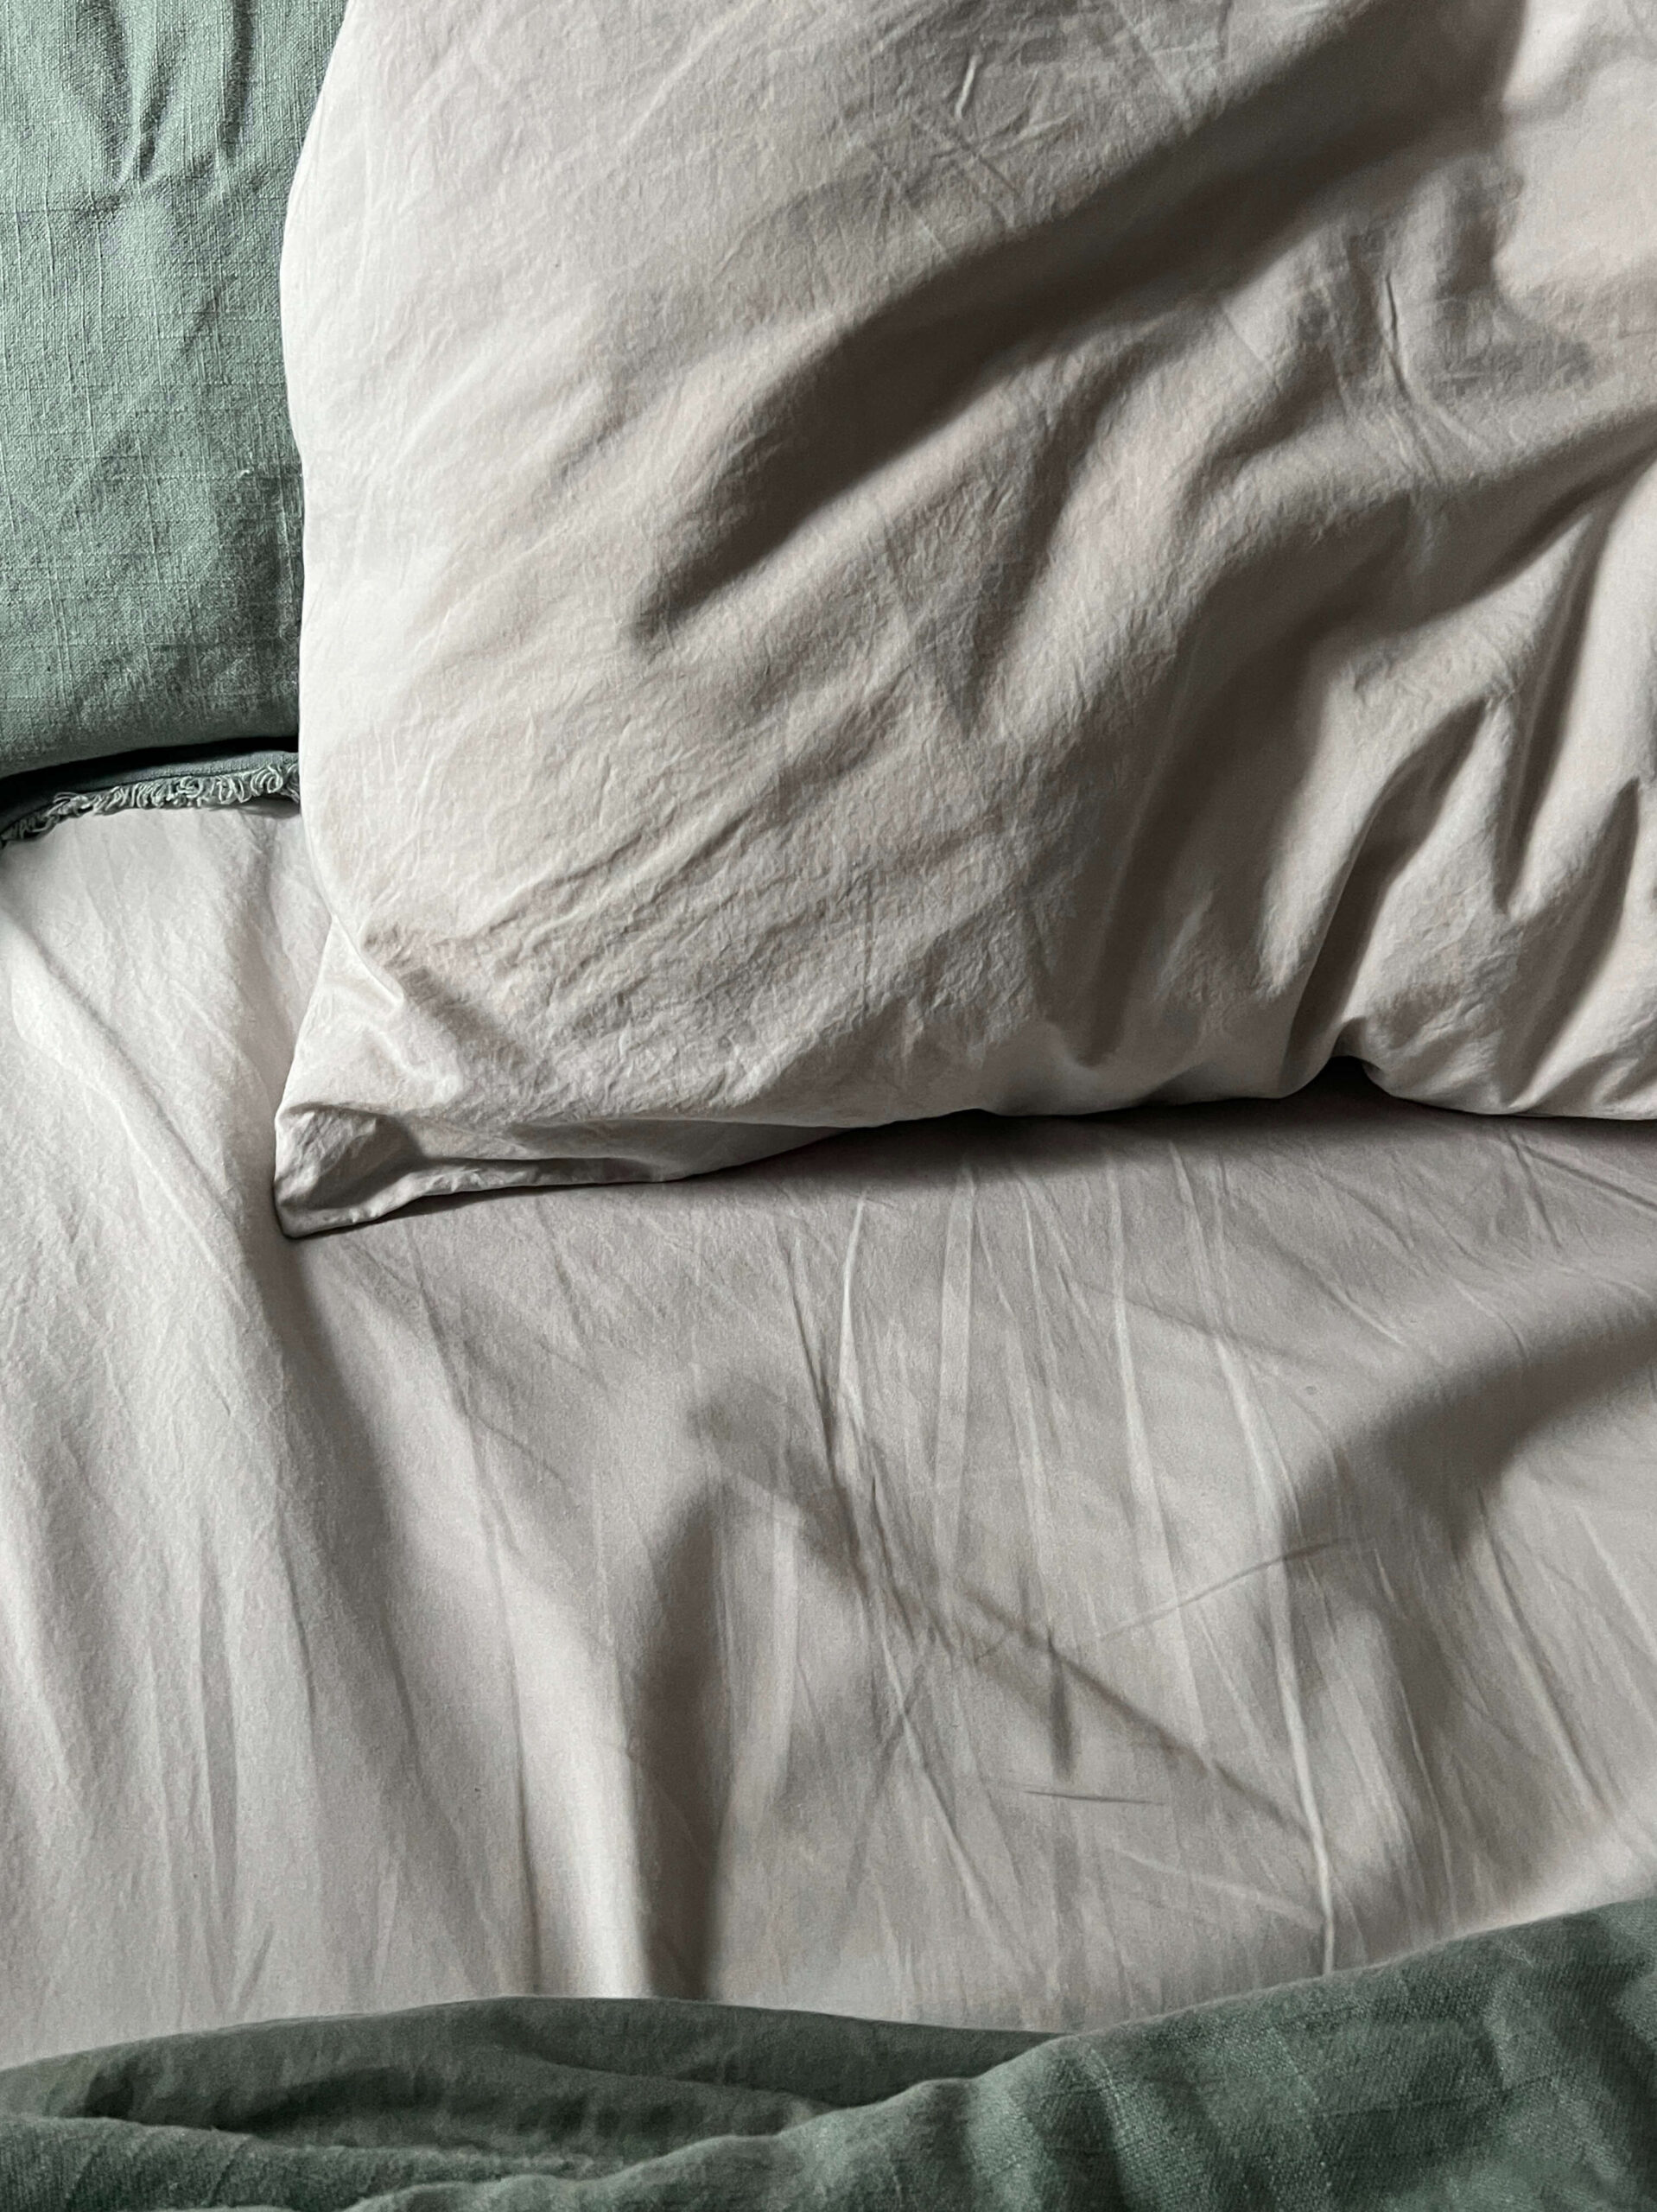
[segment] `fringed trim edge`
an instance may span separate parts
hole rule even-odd
[[[68,819],[141,809],[230,808],[261,800],[299,801],[298,760],[295,756],[232,771],[177,772],[95,790],[60,793],[0,827],[0,845],[40,837]]]

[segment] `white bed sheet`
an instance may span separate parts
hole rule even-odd
[[[957,1122],[854,1137],[697,1184],[498,1197],[292,1246],[270,1205],[272,1116],[325,924],[295,817],[196,814],[79,823],[0,861],[0,1025],[7,1178],[0,1275],[0,2061],[201,2024],[511,1991],[676,1993],[967,2022],[1102,2023],[1657,1885],[1657,1127],[1478,1122],[1331,1083],[1284,1104],[1163,1110],[1090,1122]]]

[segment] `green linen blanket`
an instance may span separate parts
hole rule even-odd
[[[1639,1903],[1474,1938],[1412,1958],[1099,2033],[1052,2037],[901,2026],[697,2004],[535,1999],[482,2001],[390,2016],[274,2024],[48,2061],[0,2076],[0,2201],[9,2212],[128,2212],[231,2206],[399,2212],[780,2212],[780,2208],[881,2208],[881,2212],[1079,2212],[1079,2208],[1356,2208],[1634,2206],[1657,2197],[1657,1904]]]

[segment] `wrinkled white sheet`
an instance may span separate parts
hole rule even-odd
[[[699,1183],[497,1198],[292,1246],[271,1216],[271,1120],[326,925],[294,818],[200,815],[78,823],[0,862],[0,1043],[7,1176],[0,1276],[0,2060],[201,2023],[505,1991],[667,1992],[953,2020],[1098,2022],[1412,1947],[1451,1932],[1633,1893],[1657,1883],[1657,1128],[1467,1120],[1337,1083],[1282,1104],[1162,1109],[1090,1122],[959,1122],[853,1138]]]

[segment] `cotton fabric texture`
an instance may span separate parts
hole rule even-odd
[[[685,1174],[799,1143],[824,1128],[973,1109],[1046,1114],[1293,1090],[1336,1052],[1357,1055],[1390,1090],[1471,1110],[1642,1116],[1657,1110],[1657,945],[1652,827],[1657,512],[1657,42],[1622,0],[1538,10],[1516,0],[1140,0],[1131,8],[786,0],[762,10],[355,0],[294,192],[284,259],[284,337],[308,497],[302,761],[314,855],[336,921],[279,1117],[278,1208],[294,1232],[362,1221],[420,1196],[508,1185]]]
[[[48,826],[64,792],[95,792],[100,803],[178,804],[199,747],[218,747],[243,765],[257,739],[290,741],[295,729],[302,488],[286,412],[276,283],[286,193],[344,0],[30,0],[0,10],[0,817]],[[121,774],[111,757],[161,750],[172,775]],[[268,744],[255,766],[264,784],[292,771]]]
[[[10,2212],[164,2212],[254,2204],[273,2212],[751,2212],[805,2205],[833,2212],[1212,2212],[1259,2203],[1286,2212],[1380,2212],[1437,2204],[1518,2211],[1644,2204],[1657,2190],[1657,1910],[1644,1903],[1482,1938],[1370,1972],[1298,1986],[1100,2035],[1049,2039],[698,2005],[514,2000],[374,2018],[294,2022],[67,2057],[0,2076],[0,2176]]]

